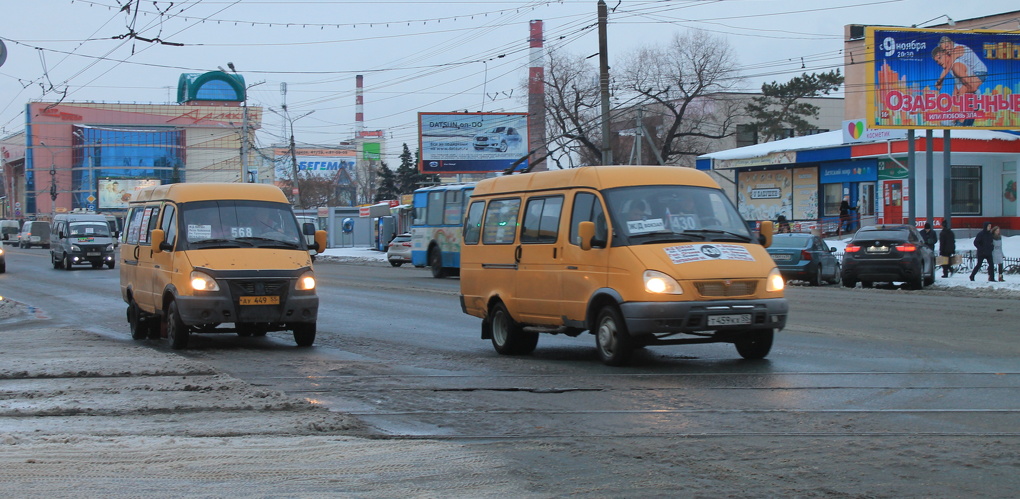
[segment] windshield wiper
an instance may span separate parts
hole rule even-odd
[[[731,238],[714,238],[715,241],[731,241],[735,240],[735,242],[749,242],[752,240],[750,237],[737,233],[724,230],[714,229],[691,229],[684,232],[685,233],[694,233],[703,234],[706,239],[708,234],[718,234],[727,236],[731,236]]]
[[[208,239],[203,239],[195,241],[189,241],[189,245],[208,245],[216,247],[232,247],[241,248],[243,243],[234,239],[216,238],[210,238]],[[247,244],[248,246],[252,246],[252,243],[244,242],[243,244]]]
[[[631,235],[630,234],[629,240],[639,241],[640,244],[652,244],[666,242],[692,242],[706,239],[703,235],[699,234],[676,233],[671,231],[658,231]]]
[[[272,247],[295,248],[299,248],[298,244],[293,242],[270,238],[262,237],[256,237],[240,237],[236,240],[242,240],[261,247]]]

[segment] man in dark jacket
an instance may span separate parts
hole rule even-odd
[[[939,255],[947,258],[947,263],[942,266],[943,272],[943,278],[948,278],[949,276],[952,262],[950,261],[956,252],[955,235],[951,229],[949,221],[944,221],[942,230],[940,231],[939,238]]]
[[[928,222],[926,222],[922,231],[921,232],[925,245],[929,247],[934,253],[935,249],[935,246],[938,241],[938,236],[932,228],[931,224]]]
[[[988,269],[989,281],[994,281],[994,267],[992,259],[993,242],[991,230],[992,226],[992,222],[985,222],[982,229],[977,235],[974,240],[974,245],[976,249],[977,262],[974,267],[970,275],[970,280],[973,281],[976,274],[985,260],[988,264]]]

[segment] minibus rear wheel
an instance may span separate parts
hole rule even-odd
[[[537,346],[538,338],[538,332],[528,332],[510,316],[504,304],[500,302],[494,305],[490,314],[492,332],[491,341],[496,351],[503,355],[524,355],[532,353]]]
[[[601,309],[597,317],[595,330],[597,349],[600,357],[605,365],[620,366],[627,364],[634,349],[634,343],[618,310],[614,305],[607,305]]]

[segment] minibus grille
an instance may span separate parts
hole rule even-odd
[[[715,280],[711,281],[696,281],[695,285],[700,295],[706,297],[733,297],[754,295],[757,287],[757,281],[753,280]]]
[[[255,280],[243,281],[232,281],[231,285],[236,290],[238,295],[253,295],[257,296],[268,295],[280,295],[287,287],[288,281],[284,280]]]

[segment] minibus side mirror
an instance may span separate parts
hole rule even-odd
[[[165,241],[165,232],[161,229],[154,229],[151,233],[150,238],[150,242],[152,249],[153,253],[160,253],[164,251],[163,245]]]
[[[585,251],[592,249],[592,243],[595,233],[595,226],[594,222],[588,221],[583,221],[579,223],[578,229],[578,233],[580,240],[580,248]]]
[[[315,248],[316,253],[320,253],[324,252],[327,247],[327,232],[324,230],[314,231],[315,244]],[[313,225],[309,223],[305,225]]]
[[[762,221],[760,227],[759,231],[760,237],[759,239],[762,245],[767,248],[771,246],[773,238],[774,225],[772,221]]]
[[[316,231],[315,224],[311,222],[305,222],[302,226],[303,235],[309,236],[310,235],[315,235]]]

